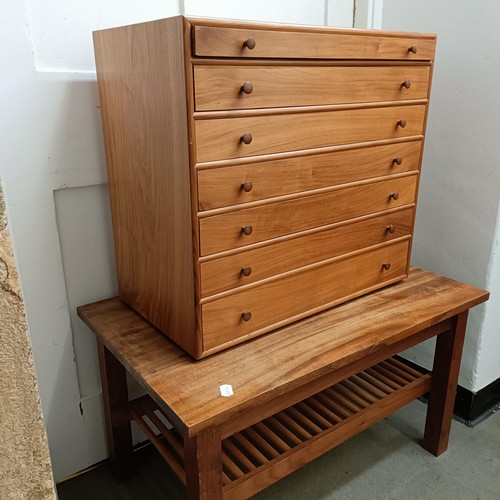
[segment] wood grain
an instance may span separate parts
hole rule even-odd
[[[430,60],[434,59],[435,39],[423,38],[417,38],[413,36],[389,37],[384,35],[366,34],[362,37],[338,30],[324,30],[324,32],[307,32],[307,28],[294,31],[280,31],[268,29],[264,26],[260,29],[223,28],[211,26],[198,26],[194,25],[194,55],[198,56],[219,57],[260,58],[329,59],[381,59],[416,60]],[[256,47],[252,50],[243,47],[244,42],[250,37],[254,38],[256,42]],[[408,48],[417,45],[417,54],[409,53]]]
[[[269,461],[261,467],[250,472],[244,477],[229,484],[224,490],[224,498],[237,500],[241,498],[248,498],[259,491],[276,482],[278,478],[282,478],[371,426],[404,405],[425,394],[430,386],[430,376],[425,376],[409,384],[405,387],[381,400],[374,403],[368,407],[355,413],[341,422],[281,455],[280,460]]]
[[[196,120],[197,162],[204,162],[263,154],[305,149],[360,142],[413,136],[422,134],[426,105],[409,105],[376,108],[321,111],[312,111],[297,113],[262,116],[253,116]],[[241,138],[245,132],[251,132],[253,139],[250,144],[242,143]],[[407,123],[405,128],[398,127],[397,122],[401,119],[405,119]]]
[[[429,397],[429,406],[426,420],[424,437],[422,441],[422,446],[437,457],[447,450],[457,386],[467,322],[468,311],[459,314],[451,330],[439,336],[437,340],[433,368],[433,374],[431,390]]]
[[[94,41],[105,145],[112,215],[117,271],[120,297],[184,348],[193,353],[197,351],[195,330],[194,285],[189,166],[182,30],[182,16],[148,23],[95,32]]]
[[[128,394],[126,373],[125,369],[102,343],[98,340],[97,344],[103,400],[103,407],[106,426],[108,450],[115,477],[122,482],[135,473],[135,463],[133,453],[132,436],[128,406]]]
[[[489,295],[486,291],[419,269],[413,269],[408,278],[399,283],[328,310],[229,350],[196,362],[120,300],[112,299],[78,307],[78,314],[105,345],[143,385],[180,431],[192,435],[209,426],[234,420],[235,416],[258,406],[277,401],[276,405],[268,410],[272,414],[290,405],[289,400],[293,391],[326,375],[370,356],[387,354],[393,346],[406,339],[408,347],[418,332],[444,321],[486,300]],[[223,382],[233,384],[234,396],[226,398],[220,396],[219,387]],[[301,397],[306,397],[328,386],[324,385]],[[288,399],[277,400],[284,393],[289,393]],[[257,414],[255,422],[263,417]]]
[[[216,271],[208,261],[213,257],[227,258],[243,249],[253,251],[277,238],[283,250],[294,255],[280,259],[264,250],[255,253],[258,271],[245,271],[249,279],[243,286],[273,278],[273,273],[293,273],[296,266],[314,266],[318,262],[299,258],[297,250],[283,242],[297,233],[365,217],[406,206],[412,211],[416,197],[414,183],[406,174],[417,176],[424,117],[428,100],[428,76],[434,48],[436,36],[413,34],[274,25],[178,17],[96,32],[94,36],[110,193],[120,297],[197,359],[204,356],[202,305],[208,298],[228,292],[235,284],[234,269]],[[258,36],[253,58],[201,57],[191,57],[206,44],[209,50],[219,51],[221,42],[244,32]],[[271,40],[295,40],[290,47],[277,47],[274,41],[271,50],[293,50],[294,58],[265,59],[266,36]],[[254,76],[254,82],[246,86],[245,98],[254,105],[233,110],[235,81]],[[390,200],[380,185],[383,176],[401,188],[399,200]],[[361,238],[343,230],[347,239],[343,253],[360,251]],[[398,55],[403,46],[418,44],[418,53]],[[330,256],[319,253],[325,260],[337,259],[342,249],[336,248]],[[392,162],[392,155],[405,158],[401,166]],[[202,277],[199,267],[206,257],[206,274]],[[346,196],[357,196],[356,200],[341,199],[341,185]],[[240,222],[247,227],[248,236],[242,237]],[[347,60],[342,54],[354,53],[354,44],[358,53]],[[404,129],[396,125],[402,118],[408,122]],[[413,80],[408,89],[400,85],[407,79]],[[246,132],[248,145],[239,141]],[[261,260],[268,254],[271,262]],[[240,187],[247,181],[246,192]]]
[[[327,228],[321,228],[314,232],[304,235],[300,233],[289,238],[270,244],[201,263],[202,297],[248,284],[298,268],[388,241],[410,235],[410,229],[413,217],[414,208],[408,208],[345,224],[342,224]],[[251,266],[251,274],[246,276],[242,273],[242,269]],[[387,229],[391,224],[395,229],[391,234]]]
[[[235,248],[320,226],[389,209],[412,204],[415,198],[416,174],[405,177],[395,178],[332,191],[325,193],[284,201],[207,217],[200,219],[200,243],[202,256]],[[241,228],[250,224],[253,229],[251,234],[247,235],[243,233]],[[390,199],[390,193],[399,192],[398,200]]]
[[[229,66],[197,65],[193,66],[194,74],[196,111],[235,109],[264,108],[369,102],[427,98],[427,90],[429,75],[429,66],[381,66],[377,67],[349,66],[297,66]],[[241,91],[242,85],[247,81],[252,83],[253,89],[249,95]],[[401,85],[408,79],[411,83],[409,90]]]
[[[419,170],[421,141],[408,142],[332,152],[275,160],[198,171],[199,209],[206,210],[321,188],[382,176]],[[243,183],[250,180],[253,186],[250,192],[245,192],[242,188]],[[393,160],[399,157],[403,161],[399,166]]]
[[[223,496],[222,493],[222,479],[221,442],[220,429],[217,427],[211,427],[192,437],[185,437],[184,441],[186,468],[186,476],[187,500],[221,500]]]
[[[240,342],[248,338],[293,321],[339,302],[394,281],[405,276],[408,241],[404,241],[363,253],[361,255],[337,261],[274,280],[207,303],[202,305],[204,350],[208,350],[232,341]],[[245,310],[252,313],[251,321],[242,321],[242,314]],[[381,265],[388,262],[392,264],[390,270],[384,271]]]

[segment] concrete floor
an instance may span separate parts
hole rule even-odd
[[[462,500],[500,500],[500,412],[494,414],[472,430],[459,422],[453,422],[449,450],[437,459],[419,447],[418,442],[422,434],[425,417],[426,405],[418,400],[404,408],[255,496],[255,500],[309,500],[324,499],[347,500],[384,500],[397,499],[412,500],[439,499]],[[138,475],[121,485],[115,482],[108,464],[59,485],[58,492],[60,500],[154,500],[158,499],[179,500],[184,498],[184,488],[151,446],[138,451]]]

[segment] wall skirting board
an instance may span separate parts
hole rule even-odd
[[[457,388],[457,393],[454,408],[454,418],[459,421],[470,427],[474,427],[493,414],[500,409],[500,377],[476,393],[459,385]],[[423,373],[430,371],[404,358],[397,356],[404,363]],[[427,398],[425,395],[422,400],[427,402]]]

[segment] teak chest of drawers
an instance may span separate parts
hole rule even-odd
[[[195,358],[200,358],[399,280],[408,274],[419,174],[436,38],[432,35],[249,23],[177,17],[93,33],[105,142],[120,297]]]

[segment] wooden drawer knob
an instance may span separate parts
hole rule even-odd
[[[408,52],[411,53],[416,54],[417,52],[417,47],[416,45],[412,45],[412,46],[408,48]]]
[[[250,132],[246,132],[241,136],[240,140],[247,145],[251,143],[253,139],[252,135]]]
[[[242,190],[246,192],[250,192],[251,191],[253,187],[253,183],[250,181],[248,180],[241,184],[241,186]]]
[[[245,235],[249,235],[252,234],[253,230],[252,226],[250,225],[244,225],[241,230]]]
[[[251,94],[253,91],[253,85],[251,81],[245,81],[243,85],[241,87],[240,91],[246,94]]]
[[[252,271],[252,268],[250,266],[246,266],[241,269],[241,273],[242,275],[247,277],[251,275]]]
[[[390,225],[386,227],[386,232],[391,233],[391,234],[395,232],[395,228],[394,225],[390,224]]]
[[[393,200],[397,200],[399,197],[399,192],[394,192],[390,194],[390,198],[395,199]]]
[[[396,165],[401,165],[402,161],[403,161],[402,157],[397,157],[393,159],[393,163],[398,164]]]
[[[401,85],[401,87],[403,87],[407,89],[409,89],[410,88],[412,84],[411,80],[408,79],[404,81]]]
[[[252,50],[255,48],[256,44],[256,42],[254,38],[253,37],[249,37],[248,39],[244,41],[243,46],[244,47],[250,49],[248,50]]]
[[[240,315],[244,322],[245,321],[247,322],[251,320],[252,316],[252,313],[250,312],[244,312]]]
[[[398,126],[402,128],[405,128],[407,123],[405,119],[400,119],[399,121],[398,119],[397,126]]]
[[[383,263],[382,267],[384,271],[385,270],[390,270],[391,266],[391,264],[389,263]]]

